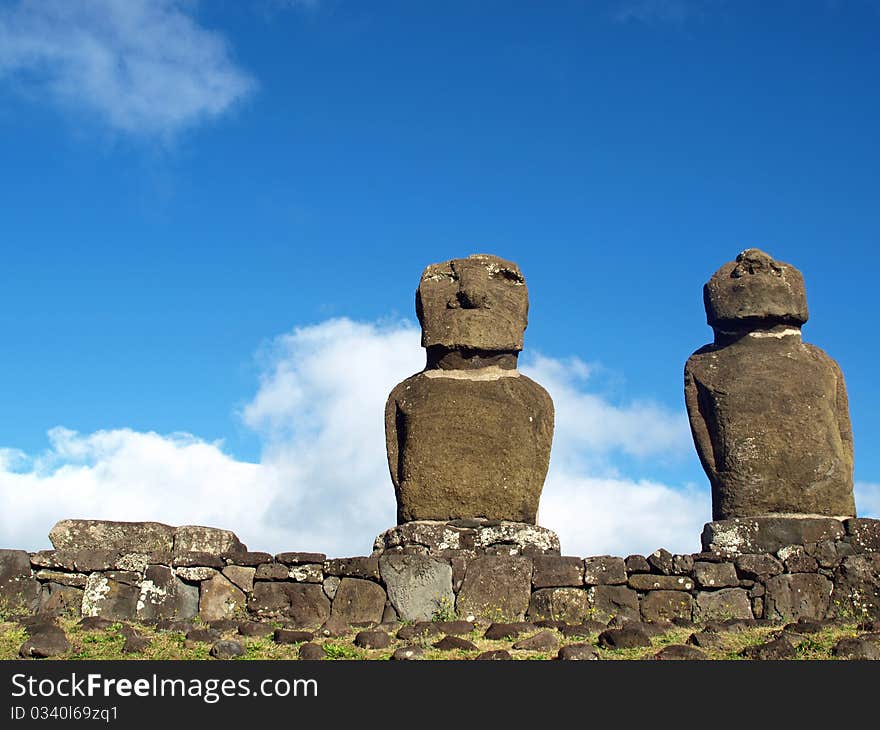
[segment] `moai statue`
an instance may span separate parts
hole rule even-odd
[[[844,377],[837,363],[817,347],[801,341],[801,326],[809,319],[802,275],[797,269],[757,249],[748,249],[718,270],[703,288],[708,323],[714,330],[715,342],[698,350],[688,359],[685,369],[685,397],[694,442],[712,486],[713,520],[774,516],[774,521],[741,520],[754,532],[762,525],[774,525],[774,542],[794,541],[793,528],[801,540],[843,534],[836,520],[813,520],[812,534],[803,527],[792,528],[793,518],[830,517],[840,520],[856,515],[853,494],[853,442]],[[728,547],[746,550],[749,539],[758,541],[748,549],[772,547],[754,534],[722,533],[719,527],[713,535],[704,531],[704,547],[728,542]]]
[[[475,255],[426,267],[416,294],[416,311],[422,327],[422,345],[428,351],[426,369],[398,384],[387,399],[385,417],[388,462],[397,497],[399,524],[420,520],[444,521],[477,518],[534,524],[550,457],[554,415],[553,401],[544,389],[517,370],[517,357],[523,346],[523,334],[527,324],[528,298],[525,280],[517,265],[491,255]]]

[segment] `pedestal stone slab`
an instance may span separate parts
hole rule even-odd
[[[459,615],[463,617],[470,615],[495,620],[521,620],[529,606],[531,591],[532,565],[530,559],[523,557],[497,556],[482,556],[474,559],[467,566],[466,573],[457,598],[456,607]]]
[[[161,523],[151,522],[126,522],[95,520],[61,520],[53,527],[49,534],[50,541],[57,550],[114,550],[120,552],[171,553],[173,546],[175,528]]]
[[[449,562],[422,555],[406,555],[390,553],[380,557],[379,563],[381,576],[386,588],[389,600],[402,621],[429,621],[440,612],[451,610],[455,604],[452,582],[452,568]]]
[[[378,536],[374,543],[374,555],[396,552],[401,553],[439,555],[459,554],[465,556],[474,556],[484,554],[527,555],[560,555],[559,537],[552,531],[537,525],[495,520],[474,520],[434,521],[423,520],[407,522],[390,529]]]
[[[790,545],[801,545],[828,540],[841,540],[845,535],[843,522],[837,519],[824,517],[767,516],[716,521],[705,524],[701,538],[704,551],[717,552],[728,555],[767,553],[775,554],[780,548]]]

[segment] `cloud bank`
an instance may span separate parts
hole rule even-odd
[[[224,452],[223,443],[209,443],[189,434],[142,433],[125,429],[79,434],[59,427],[50,431],[47,451],[34,457],[11,449],[0,450],[0,547],[47,548],[46,534],[57,520],[69,517],[160,521],[172,524],[204,524],[233,529],[253,550],[318,550],[339,556],[369,553],[375,536],[395,523],[395,500],[385,457],[383,412],[386,396],[397,382],[424,367],[418,329],[409,322],[368,323],[333,319],[277,337],[259,355],[261,374],[255,395],[241,410],[242,421],[259,435],[263,446],[259,463],[240,462]],[[539,522],[559,533],[565,554],[646,553],[662,546],[687,553],[698,549],[699,532],[710,514],[708,489],[662,484],[648,478],[634,480],[620,474],[621,462],[648,470],[651,459],[668,459],[689,452],[690,440],[684,415],[650,403],[614,404],[591,390],[590,366],[579,360],[536,356],[522,368],[547,388],[555,400],[557,424],[550,470],[542,498]]]
[[[231,60],[228,47],[222,35],[204,28],[188,13],[195,5],[184,0],[23,0],[0,9],[0,79],[12,80],[19,89],[39,99],[46,98],[66,108],[91,111],[112,128],[125,133],[166,136],[223,113],[253,90],[257,82]]]

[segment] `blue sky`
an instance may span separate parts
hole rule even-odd
[[[238,529],[253,548],[367,550],[374,534],[393,522],[394,502],[381,447],[381,401],[396,381],[420,366],[412,295],[424,265],[477,252],[495,253],[519,263],[529,283],[531,310],[523,360],[539,380],[550,381],[560,418],[544,523],[568,510],[578,518],[558,529],[573,553],[697,546],[698,527],[708,519],[708,488],[685,427],[681,369],[690,352],[710,340],[700,287],[716,268],[746,247],[758,246],[803,270],[812,316],[803,334],[838,360],[847,378],[856,446],[857,505],[863,514],[879,510],[880,456],[871,448],[880,435],[873,328],[878,254],[880,6],[875,2],[749,2],[681,0],[609,0],[605,2],[359,2],[340,0],[125,0],[0,0],[0,243],[3,265],[0,314],[6,347],[0,366],[0,491],[33,518],[0,521],[0,542],[39,548],[53,520],[68,516],[207,521]],[[349,466],[329,478],[343,441]],[[144,476],[143,463],[157,465],[155,490]],[[236,495],[263,494],[265,510]],[[332,510],[351,502],[353,523]],[[643,512],[642,524],[621,511]]]

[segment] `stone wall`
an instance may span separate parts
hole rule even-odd
[[[504,543],[488,546],[483,554],[470,550],[445,550],[432,555],[419,548],[378,551],[374,555],[331,559],[320,553],[290,552],[275,555],[249,551],[229,531],[201,528],[147,527],[112,539],[101,534],[102,549],[90,548],[88,536],[52,533],[56,549],[30,553],[19,550],[0,550],[0,599],[7,611],[54,613],[66,611],[116,620],[155,621],[199,617],[206,621],[247,618],[276,620],[292,627],[318,626],[332,616],[351,624],[366,625],[391,620],[428,620],[435,617],[496,620],[547,619],[575,623],[590,619],[695,620],[833,618],[880,619],[880,520],[853,519],[842,522],[841,536],[802,545],[786,545],[775,551],[736,554],[712,551],[676,556],[663,549],[646,556],[580,558],[546,554],[521,554],[531,549]]]

